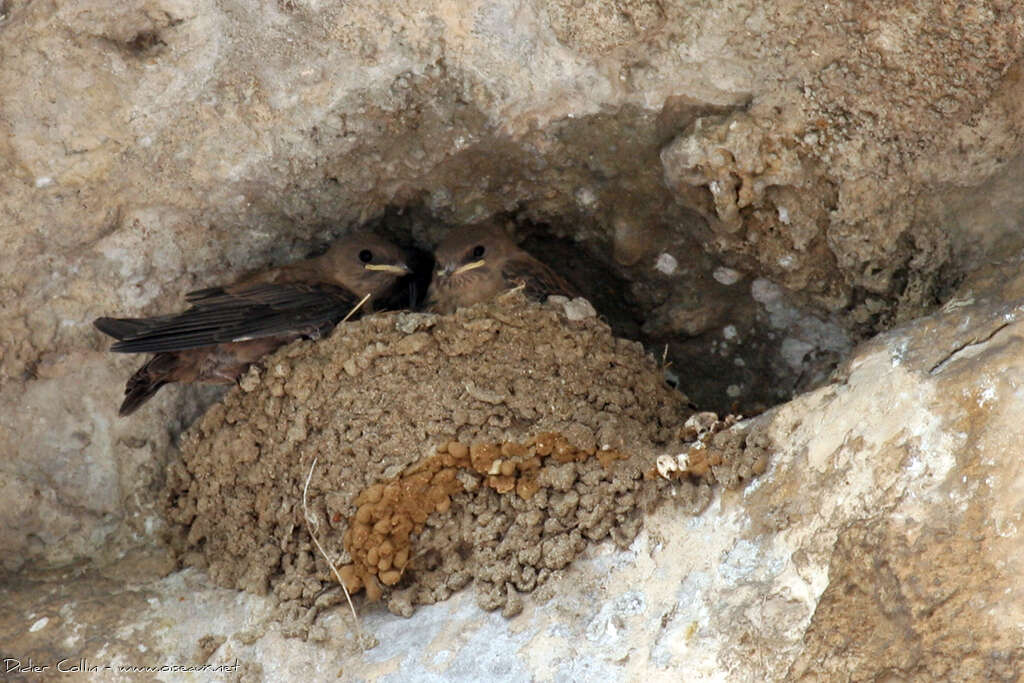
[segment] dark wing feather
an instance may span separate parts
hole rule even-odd
[[[119,340],[127,338],[144,331],[147,326],[147,319],[134,319],[101,317],[94,320],[93,325],[100,331],[109,336]]]
[[[181,314],[130,321],[136,330],[122,337],[110,349],[119,352],[150,352],[173,351],[288,334],[310,334],[328,329],[345,317],[359,301],[359,297],[346,289],[330,284],[287,283],[283,284],[262,283],[228,290],[217,288],[190,293],[191,308]],[[113,328],[123,331],[130,326],[126,323],[112,319],[120,323]]]
[[[524,285],[524,292],[528,297],[541,300],[551,295],[563,295],[571,298],[579,296],[579,291],[546,265],[526,254],[509,258],[502,268],[502,275],[505,281],[512,286]]]
[[[185,298],[188,303],[196,303],[205,299],[213,298],[217,296],[226,294],[226,291],[224,287],[218,286],[219,287],[214,287],[190,291],[185,294]]]

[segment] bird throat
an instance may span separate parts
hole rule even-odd
[[[434,310],[441,313],[453,313],[459,308],[469,306],[488,299],[500,292],[502,288],[500,277],[496,277],[491,269],[482,267],[473,262],[474,269],[461,268],[446,276],[437,278],[430,284],[439,307]]]

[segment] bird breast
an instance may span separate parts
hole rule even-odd
[[[434,279],[431,285],[431,295],[429,299],[433,310],[439,313],[445,314],[454,312],[458,308],[466,307],[489,299],[497,294],[501,288],[500,278],[496,282],[493,274],[483,268],[479,268],[462,273]]]

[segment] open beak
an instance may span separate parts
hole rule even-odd
[[[401,276],[408,274],[412,271],[407,264],[402,263],[397,265],[389,264],[368,264],[364,266],[364,268],[371,271],[386,272]]]

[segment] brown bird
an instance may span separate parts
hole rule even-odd
[[[435,251],[436,268],[428,290],[426,306],[428,310],[444,314],[490,299],[504,291],[521,286],[527,296],[541,300],[550,295],[557,294],[574,297],[579,295],[576,289],[550,268],[517,246],[500,227],[489,224],[463,229],[452,233],[439,244]]]
[[[128,380],[119,415],[130,415],[164,385],[171,382],[233,384],[248,365],[282,345],[301,336],[317,338],[348,317],[373,309],[373,302],[392,294],[401,278],[410,272],[402,249],[371,233],[353,233],[338,239],[324,254],[310,259],[249,274],[230,285],[199,290],[185,294],[192,307],[178,314],[146,318],[98,318],[93,323],[98,330],[118,340],[110,350],[127,353],[157,353]]]

